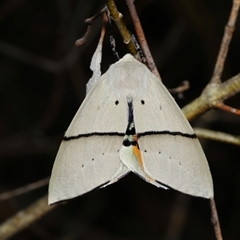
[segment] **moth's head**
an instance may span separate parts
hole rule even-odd
[[[137,60],[131,55],[127,54],[120,60],[114,64],[110,66],[110,67],[106,74],[106,79],[112,91],[113,91],[117,98],[129,99],[129,98],[133,99],[137,97],[141,97],[144,93],[146,89],[148,82],[149,78],[154,76],[149,70],[146,66]]]

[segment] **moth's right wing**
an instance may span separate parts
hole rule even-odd
[[[51,204],[73,198],[88,192],[96,188],[103,187],[115,182],[128,173],[129,171],[121,162],[119,158],[119,153],[128,121],[128,111],[127,102],[116,98],[109,87],[109,83],[110,79],[104,74],[88,94],[77,112],[66,132],[64,139],[61,144],[56,157],[53,168],[49,185],[49,204]]]

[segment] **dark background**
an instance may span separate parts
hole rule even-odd
[[[84,0],[1,0],[0,5],[0,191],[4,192],[37,181],[50,175],[55,156],[64,133],[85,95],[85,85],[91,75],[89,64],[99,38],[102,18],[97,19],[93,24],[92,32],[86,44],[79,49],[74,46],[75,40],[83,36],[87,27],[84,20],[98,12],[104,5],[104,1]],[[203,199],[187,196],[172,190],[165,191],[146,183],[135,175],[131,174],[105,189],[94,191],[60,206],[23,231],[11,239],[172,239],[215,239],[210,220],[209,202]],[[189,80],[192,88],[184,94],[184,99],[176,101],[182,107],[198,96],[211,77],[221,41],[225,25],[229,17],[232,1],[228,0],[137,0],[136,5],[149,45],[164,83],[169,89],[179,86],[183,80]],[[223,233],[224,239],[240,239],[239,219],[240,215],[240,154],[239,146],[204,140],[202,144],[210,165],[215,186],[215,197]],[[192,122],[193,125],[240,135],[239,117],[222,111],[212,110]],[[2,222],[47,193],[47,186],[40,189],[0,203],[0,221]],[[238,22],[230,48],[223,76],[223,81],[239,73],[240,53],[239,49],[240,35],[240,27]],[[107,37],[104,45],[102,70],[105,71],[114,60]],[[124,20],[130,31],[134,31],[125,2],[120,0],[115,2],[124,16]],[[119,54],[123,56],[127,51],[114,25],[113,28]],[[226,101],[232,106],[240,108],[239,95]]]

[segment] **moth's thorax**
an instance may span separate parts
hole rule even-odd
[[[129,99],[133,99],[137,97],[141,97],[145,91],[147,87],[149,76],[150,78],[152,74],[142,63],[138,62],[126,61],[124,62],[120,62],[117,64],[112,65],[106,75],[106,81],[108,82],[109,86],[116,97],[117,98]]]

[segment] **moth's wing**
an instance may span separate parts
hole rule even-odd
[[[118,152],[122,143],[122,138],[115,136],[92,136],[94,137],[82,138],[66,142],[62,142],[55,160],[49,185],[49,204],[51,204],[73,198],[81,195],[96,188],[103,187],[115,182],[128,173],[129,170],[119,161]]]
[[[126,102],[116,99],[108,87],[108,77],[104,74],[99,81],[88,94],[76,114],[66,132],[64,139],[61,144],[55,160],[49,185],[49,204],[73,198],[83,194],[95,188],[102,187],[115,182],[130,171],[123,165],[119,159],[119,150],[122,144],[124,134],[127,126],[128,112]]]
[[[150,72],[144,76],[148,82],[145,92],[140,98],[138,97],[133,100],[133,108],[136,131],[139,136],[138,142],[145,171],[149,176],[158,182],[184,193],[205,198],[213,198],[213,184],[211,175],[207,161],[201,146],[194,133],[192,128],[170,94],[160,81]]]

